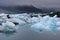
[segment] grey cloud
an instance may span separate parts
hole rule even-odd
[[[0,0],[0,6],[9,6],[14,5],[12,6],[17,5],[32,5],[36,7],[44,6],[53,7],[60,7],[60,0]]]

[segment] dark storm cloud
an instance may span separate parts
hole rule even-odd
[[[45,6],[50,7],[60,7],[60,0],[0,0],[0,6],[9,6],[13,5],[11,6],[18,5],[34,5],[36,7],[44,6],[47,7]]]

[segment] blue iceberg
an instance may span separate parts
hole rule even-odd
[[[55,32],[58,27],[58,25],[60,25],[59,17],[58,19],[56,16],[56,15],[53,17],[45,16],[42,18],[39,19],[43,19],[39,21],[41,22],[38,22],[32,25],[31,28],[33,30],[42,32],[45,31],[49,30],[50,31]],[[59,22],[59,23],[58,24],[58,22]]]

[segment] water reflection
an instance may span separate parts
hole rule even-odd
[[[6,32],[0,31],[0,33],[6,35],[4,36],[8,37],[13,35],[18,32],[14,31],[9,32],[11,31]]]

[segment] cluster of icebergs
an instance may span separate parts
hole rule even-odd
[[[31,29],[37,32],[50,31],[54,32],[58,29],[60,29],[60,18],[57,18],[57,15],[53,16],[55,17],[51,17],[47,15],[47,16],[42,17],[40,16],[37,17],[39,18],[35,17],[32,18],[33,20],[32,24]]]
[[[0,32],[5,32],[3,33],[8,32],[15,32],[18,28],[20,25],[21,27],[26,25],[27,24],[27,20],[26,22],[28,15],[26,14],[9,14],[1,13],[0,16]],[[17,25],[18,25],[18,26],[17,27]]]
[[[18,29],[17,25],[20,27],[22,27],[26,25],[31,24],[31,27],[30,28],[35,31],[40,32],[46,31],[50,31],[54,32],[55,30],[60,29],[60,19],[59,17],[58,19],[56,14],[54,17],[47,16],[49,15],[43,17],[42,18],[39,14],[38,17],[33,17],[31,18],[29,14],[8,14],[1,13],[0,16],[0,32],[14,32]],[[10,16],[8,18],[7,14],[8,15]]]

